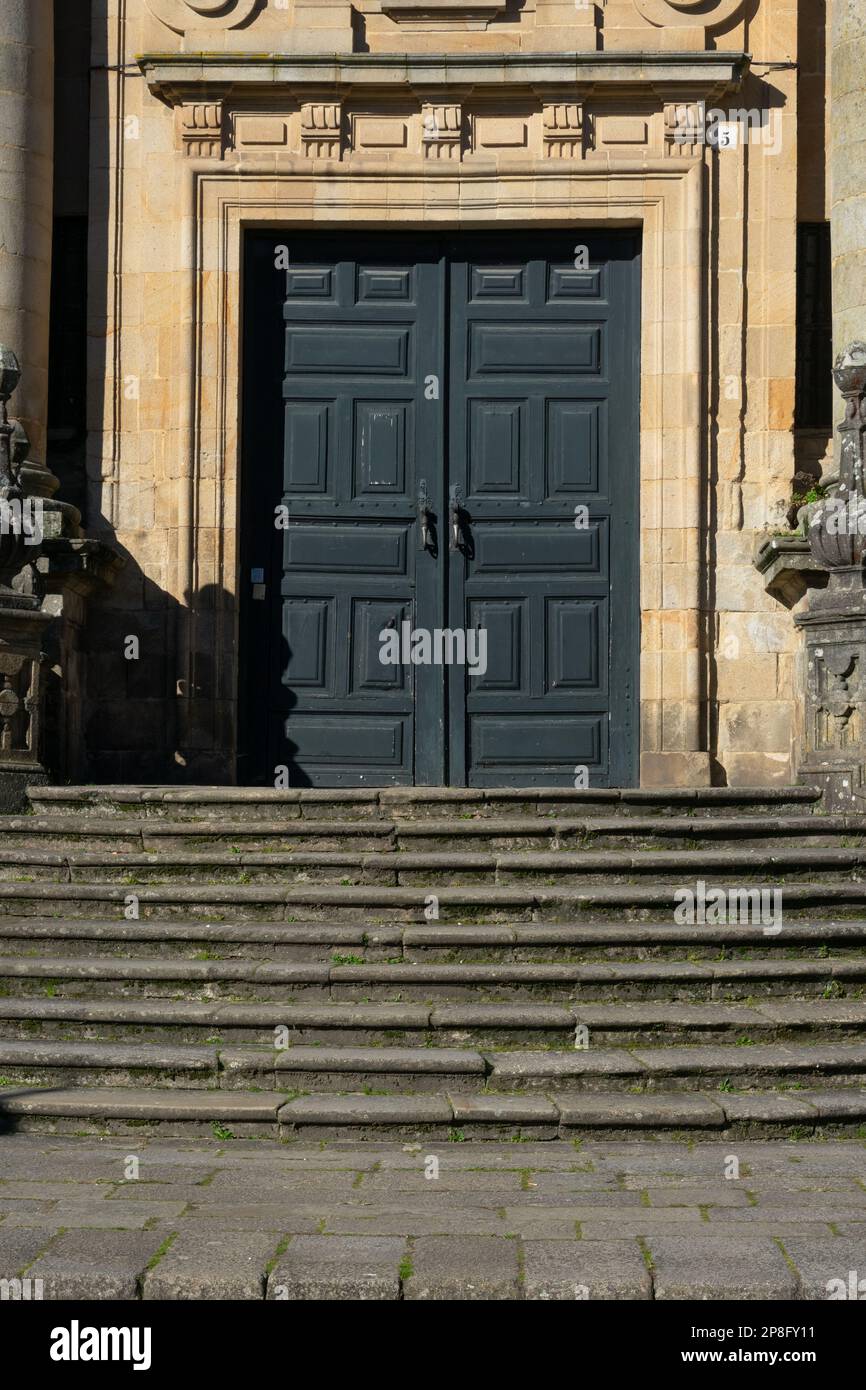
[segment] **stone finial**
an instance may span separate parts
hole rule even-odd
[[[861,396],[866,392],[866,343],[858,340],[851,344],[839,354],[834,364],[833,371],[834,379],[840,391],[846,399],[857,394]]]
[[[20,380],[21,372],[18,360],[14,352],[5,346],[0,345],[0,400],[4,413],[9,398],[14,392]]]
[[[17,425],[8,418],[8,401],[20,381],[21,373],[16,355],[8,348],[0,346],[0,603],[8,603],[12,594],[11,583],[26,565],[34,563],[41,547],[41,534],[36,538],[28,533],[24,520],[24,492],[21,485],[20,468],[16,468],[14,439]]]
[[[5,494],[18,486],[13,470],[12,439],[15,427],[8,417],[8,402],[20,380],[21,372],[19,363],[14,351],[0,344],[0,495]]]
[[[822,567],[830,570],[862,566],[866,552],[866,343],[856,340],[837,357],[833,370],[834,379],[845,401],[845,415],[837,430],[841,440],[837,476],[826,498],[809,511],[809,543],[813,557]]]

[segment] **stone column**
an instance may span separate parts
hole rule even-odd
[[[0,7],[0,342],[14,348],[22,367],[22,386],[16,398],[16,412],[30,438],[30,459],[44,465],[47,404],[53,185],[53,141],[54,75],[53,0],[2,0]]]
[[[866,338],[866,128],[864,124],[863,88],[866,71],[866,5],[863,0],[831,0],[830,66],[831,70],[831,205],[833,278],[832,283],[834,353],[841,353],[849,343]]]

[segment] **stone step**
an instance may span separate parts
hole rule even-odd
[[[277,1091],[208,1090],[81,1086],[66,1088],[4,1088],[0,1093],[0,1129],[36,1132],[179,1136],[208,1134],[227,1141],[233,1137],[352,1139],[381,1136],[456,1139],[512,1139],[646,1136],[648,1132],[680,1133],[693,1137],[819,1137],[857,1132],[866,1117],[866,1089],[828,1086],[783,1093],[753,1091],[737,1093],[717,1091],[628,1093],[612,1091],[565,1091],[552,1094],[452,1092],[371,1095],[331,1093],[287,1096]]]
[[[767,815],[733,812],[717,817],[663,814],[616,816],[479,816],[393,820],[313,820],[306,816],[295,819],[191,820],[133,816],[60,815],[0,816],[0,842],[7,849],[162,851],[166,850],[365,851],[391,849],[420,852],[479,848],[491,852],[527,850],[617,848],[627,841],[630,848],[688,848],[723,844],[782,849],[791,838],[817,845],[857,847],[866,841],[866,817],[852,814],[822,815],[807,814]]]
[[[790,999],[768,997],[746,1003],[657,1001],[634,1003],[577,1002],[566,1006],[542,1003],[430,1004],[305,1003],[302,999],[286,1004],[116,997],[16,997],[0,994],[0,1038],[26,1040],[200,1043],[248,1043],[272,1048],[279,1027],[292,1045],[459,1047],[575,1047],[578,1024],[593,1047],[663,1042],[674,1044],[705,1042],[818,1042],[860,1038],[866,1021],[866,1001],[834,998]]]
[[[345,790],[105,785],[29,788],[29,798],[36,814],[167,816],[177,819],[237,816],[289,819],[305,816],[320,820],[369,818],[406,819],[452,815],[571,815],[597,813],[626,816],[640,814],[717,816],[729,813],[781,816],[819,810],[821,794],[818,788],[796,786],[775,788],[644,789],[503,788],[490,790],[445,788],[399,788]]]
[[[145,1086],[205,1089],[258,1089],[290,1093],[357,1092],[365,1094],[442,1091],[543,1092],[549,1095],[565,1091],[690,1091],[714,1086],[725,1093],[771,1088],[861,1086],[866,1082],[866,1043],[663,1046],[573,1049],[566,1051],[480,1051],[472,1049],[375,1047],[293,1046],[281,1050],[251,1046],[179,1046],[58,1041],[0,1040],[0,1102],[5,1088],[24,1086]]]
[[[102,883],[137,885],[292,885],[316,883],[357,887],[369,885],[425,887],[434,893],[440,886],[481,885],[499,886],[539,884],[567,887],[598,884],[628,885],[635,879],[674,878],[685,886],[702,881],[738,888],[745,884],[769,890],[827,873],[858,880],[866,868],[866,847],[804,847],[798,841],[770,850],[707,848],[683,850],[632,851],[628,849],[505,853],[374,851],[201,851],[162,850],[147,853],[126,850],[58,851],[26,849],[0,849],[0,880],[15,883],[46,881],[73,886],[97,886]]]
[[[33,880],[32,875],[0,883],[0,914],[78,916],[116,918],[136,910],[142,920],[182,919],[263,921],[326,920],[333,923],[365,921],[375,926],[398,920],[425,921],[438,910],[438,921],[451,923],[569,921],[586,914],[639,920],[662,909],[672,914],[684,887],[694,890],[700,881],[708,888],[746,891],[737,875],[721,879],[708,873],[699,878],[620,884],[612,882],[571,886],[528,884],[445,887],[418,886],[306,884],[217,884],[63,883]],[[823,917],[845,913],[862,915],[866,907],[866,883],[823,879],[787,883],[782,897],[785,921],[804,915]],[[702,874],[699,859],[689,866],[695,874]],[[772,911],[772,898],[764,906]]]
[[[603,962],[407,963],[402,962],[349,964],[238,959],[213,961],[125,957],[17,956],[0,957],[0,986],[9,995],[100,996],[108,983],[124,994],[151,997],[227,998],[277,1001],[289,996],[339,1001],[412,999],[501,1001],[543,997],[550,1000],[635,999],[739,999],[754,995],[833,994],[862,990],[866,981],[866,956],[759,960],[656,960]]]
[[[223,922],[14,917],[0,916],[0,955],[137,956],[186,959],[233,959],[303,961],[338,965],[388,961],[452,963],[663,959],[721,959],[757,959],[819,954],[840,957],[861,954],[866,944],[866,920],[846,919],[783,922],[783,930],[776,935],[755,924],[681,926],[673,921],[558,923],[453,926],[432,922],[423,926],[398,922],[380,926],[319,922]]]

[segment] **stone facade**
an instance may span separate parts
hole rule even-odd
[[[588,4],[532,0],[517,11],[503,0],[199,0],[92,0],[87,534],[111,543],[127,558],[119,580],[89,613],[82,721],[90,775],[100,779],[231,781],[236,740],[238,430],[241,239],[245,226],[517,228],[640,225],[643,233],[641,326],[641,781],[647,785],[762,785],[792,781],[798,724],[801,634],[752,564],[756,538],[783,527],[799,445],[794,431],[797,221],[825,219],[832,195],[817,172],[825,158],[822,104],[827,65],[813,60],[815,38],[830,31],[818,0],[611,0]],[[833,206],[841,214],[836,275],[847,285],[864,253],[862,161],[844,131],[834,146]],[[858,0],[836,0],[834,92],[855,135],[863,29]],[[734,143],[718,149],[706,138],[706,109],[728,112]],[[839,332],[851,338],[860,300],[849,296]],[[129,636],[139,638],[140,660],[123,658]]]

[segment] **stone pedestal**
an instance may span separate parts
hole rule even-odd
[[[88,780],[84,723],[87,679],[87,649],[85,629],[89,600],[112,586],[126,560],[102,541],[78,536],[46,539],[37,563],[40,588],[44,594],[42,609],[49,622],[43,641],[44,663],[44,761],[52,774],[74,782]]]
[[[41,758],[42,647],[45,632],[51,621],[50,615],[42,613],[39,598],[21,595],[11,599],[5,596],[0,601],[0,812],[7,813],[25,810],[27,806],[26,787],[48,780]]]
[[[794,619],[805,636],[807,670],[803,745],[799,762],[800,780],[823,786],[826,810],[866,809],[866,343],[857,341],[840,354],[834,366],[834,381],[845,402],[845,416],[838,428],[840,443],[838,468],[825,498],[808,509],[808,544],[811,558],[827,576],[826,588],[812,590],[808,611]]]
[[[866,810],[866,581],[862,565],[831,570],[826,590],[811,593],[809,611],[796,617],[795,622],[804,632],[806,649],[805,733],[799,772],[802,781],[823,787],[826,810]]]

